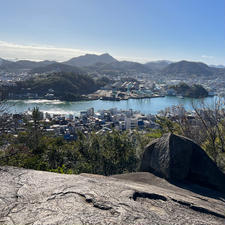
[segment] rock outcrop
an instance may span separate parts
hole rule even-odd
[[[177,225],[181,224],[198,225],[202,224],[206,225],[225,224],[225,198],[217,193],[210,191],[210,197],[206,195],[201,195],[187,189],[180,188],[169,183],[165,180],[148,173],[139,173],[120,175],[114,177],[106,177],[98,175],[85,174],[77,175],[69,175],[7,167],[0,167],[0,176],[1,180],[0,191],[0,225],[23,225],[27,224],[34,225],[48,225],[58,224],[62,225],[111,224],[130,224],[143,225],[147,224],[158,225]],[[146,179],[148,183],[143,183]]]
[[[166,134],[160,138],[155,140],[148,145],[145,150],[142,160],[140,170],[143,171],[152,172],[162,177],[172,181],[189,181],[218,191],[225,192],[225,176],[216,165],[208,156],[203,149],[191,140],[184,137],[172,134]]]

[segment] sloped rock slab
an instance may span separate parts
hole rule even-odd
[[[221,198],[211,198],[204,196],[179,188],[169,188],[169,185],[165,188],[149,184],[96,175],[87,174],[75,175],[67,175],[8,167],[0,167],[0,176],[1,180],[0,191],[0,225],[23,225],[27,224],[38,225],[49,225],[58,224],[62,225],[107,224],[132,224],[143,225],[147,224],[158,225],[176,224],[201,225],[206,224],[211,225],[218,224],[225,225],[225,199]],[[142,177],[146,174],[142,172]]]

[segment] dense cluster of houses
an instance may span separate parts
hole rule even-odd
[[[121,110],[116,108],[112,108],[107,110],[100,110],[95,113],[94,108],[90,108],[84,111],[81,111],[79,116],[75,116],[71,114],[67,115],[55,114],[51,114],[47,112],[40,112],[39,123],[40,129],[50,135],[63,137],[66,140],[76,140],[79,131],[85,134],[87,134],[91,132],[95,132],[97,134],[102,134],[106,132],[110,132],[114,129],[121,131],[133,130],[135,129],[144,131],[148,129],[159,129],[160,125],[156,121],[158,116],[165,116],[173,120],[180,119],[184,114],[192,125],[197,125],[198,120],[196,120],[196,116],[195,112],[189,112],[185,111],[183,107],[178,108],[178,106],[173,109],[166,111],[166,109],[156,115],[150,115],[152,114],[145,115],[137,111],[131,110]],[[10,133],[14,135],[18,135],[18,132],[25,131],[28,127],[32,127],[34,124],[33,118],[30,110],[22,114],[2,114],[0,117],[0,133]],[[199,114],[205,116],[204,110],[199,110]]]
[[[78,131],[85,133],[90,133],[88,132],[94,131],[99,134],[112,131],[114,129],[122,131],[127,130],[138,129],[142,130],[148,128],[159,128],[159,126],[156,122],[156,117],[152,115],[144,115],[139,112],[131,110],[133,109],[127,110],[118,110],[117,108],[113,108],[108,110],[101,110],[97,112],[94,112],[94,108],[87,109],[89,110],[79,112],[81,113],[78,117],[71,115],[66,116],[62,115],[51,115],[45,112],[45,117],[43,118],[46,122],[51,121],[51,125],[45,130],[51,132],[52,132],[56,135],[63,135],[65,140],[71,140],[75,139]]]
[[[68,115],[53,114],[45,113],[41,112],[40,121],[40,126],[43,131],[47,132],[56,136],[62,136],[66,140],[73,140],[77,138],[77,132],[80,131],[86,134],[90,132],[94,131],[99,134],[112,131],[114,129],[122,131],[127,130],[137,129],[142,130],[149,128],[155,129],[160,127],[156,122],[156,117],[153,115],[144,115],[137,111],[129,110],[118,110],[117,108],[113,108],[108,110],[101,110],[97,112],[94,111],[94,107],[87,110],[80,112],[80,116]],[[32,124],[33,122],[32,117],[30,112],[27,112],[23,114],[7,114],[3,115],[5,121],[8,121],[9,126],[5,126],[0,132],[4,132],[11,133],[17,135],[18,131],[24,131],[27,124]]]

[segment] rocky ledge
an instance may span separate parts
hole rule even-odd
[[[106,177],[98,175],[85,174],[77,175],[66,175],[40,171],[29,170],[10,167],[0,167],[0,175],[1,179],[0,192],[0,224],[5,225],[9,224],[22,225],[28,224],[37,225],[58,224],[62,225],[97,224],[133,224],[144,225],[146,224],[159,225],[177,224],[200,225],[206,224],[211,225],[218,224],[225,225],[225,197],[217,192],[199,186],[175,185],[150,173],[144,172]]]

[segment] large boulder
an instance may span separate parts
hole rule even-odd
[[[223,192],[225,192],[225,176],[216,165],[208,156],[203,149],[191,140],[187,138],[173,134],[165,134],[160,138],[155,140],[146,146],[143,156],[140,169],[142,171],[148,172],[152,172],[160,176],[169,180],[180,181],[186,180],[203,186]]]

